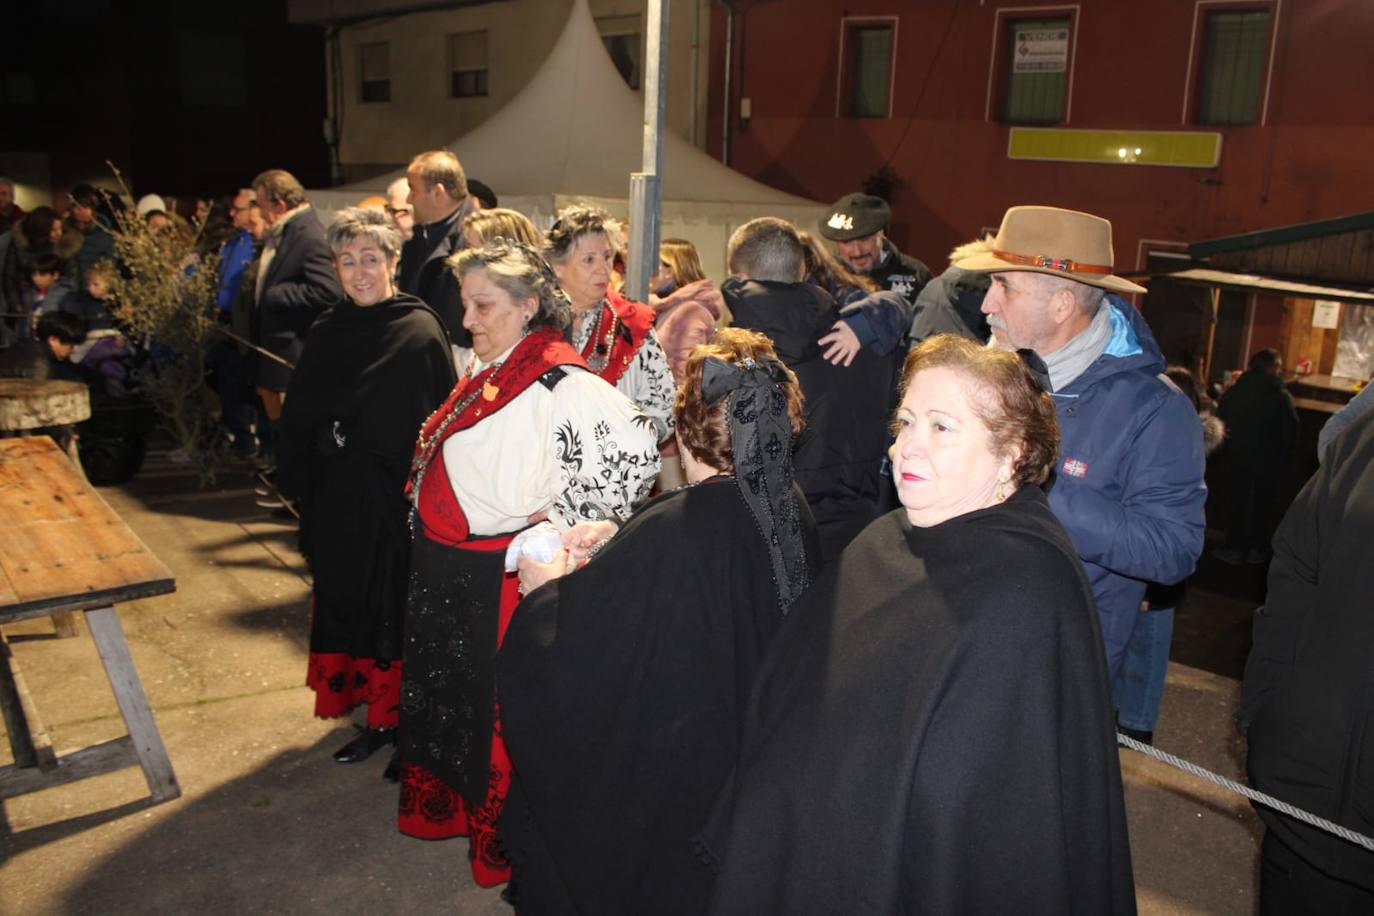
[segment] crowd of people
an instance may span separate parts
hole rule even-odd
[[[957,247],[938,276],[888,240],[889,205],[868,194],[845,195],[820,218],[818,238],[784,220],[760,216],[733,230],[722,283],[707,276],[690,241],[665,238],[646,303],[623,294],[624,227],[595,206],[569,206],[544,230],[468,177],[452,151],[422,152],[384,193],[322,220],[290,173],[273,168],[193,219],[218,224],[219,319],[235,333],[211,353],[224,427],[236,450],[268,467],[263,504],[291,503],[314,582],[307,679],[319,717],[361,715],[356,734],[332,756],[349,765],[387,751],[383,779],[399,784],[398,829],[414,838],[468,837],[471,873],[526,913],[1135,912],[1135,899],[1114,730],[1149,740],[1158,713],[1174,607],[1204,545],[1204,459],[1222,431],[1188,371],[1167,367],[1145,320],[1124,296],[1144,290],[1114,273],[1110,222],[1090,214],[1044,206],[1012,206],[995,234]],[[77,324],[96,326],[111,256],[93,198],[77,188],[66,221],[40,206],[0,240],[10,340],[36,338],[53,362],[71,358]],[[170,218],[165,200],[143,200],[147,219]]]

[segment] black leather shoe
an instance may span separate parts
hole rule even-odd
[[[390,760],[383,772],[382,778],[389,783],[399,783],[401,766],[399,748],[393,752]]]
[[[333,754],[333,758],[336,762],[345,763],[359,762],[368,758],[377,750],[384,746],[395,743],[395,729],[381,730],[366,728],[359,728],[360,733],[351,741]]]

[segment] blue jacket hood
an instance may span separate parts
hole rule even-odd
[[[1102,379],[1121,372],[1143,370],[1155,375],[1163,372],[1168,365],[1155,339],[1143,317],[1136,308],[1119,295],[1110,292],[1105,298],[1102,307],[1110,309],[1111,335],[1104,351],[1080,376],[1055,395],[1075,396]]]

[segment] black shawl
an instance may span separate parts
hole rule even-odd
[[[912,527],[901,509],[870,524],[791,611],[762,666],[746,714],[740,769],[712,817],[704,845],[721,860],[713,907],[715,914],[1075,914],[1134,913],[1135,904],[1119,768],[1097,619],[1079,560],[1039,490],[1025,487],[1005,503],[924,529]]]
[[[740,715],[763,650],[782,620],[767,547],[733,478],[717,478],[662,496],[637,513],[589,565],[526,596],[514,615],[497,660],[502,729],[516,770],[502,825],[505,848],[513,863],[517,906],[522,914],[700,914],[707,905],[712,875],[695,857],[692,843],[736,760]],[[815,531],[799,491],[793,489],[809,554],[815,556]]]
[[[444,399],[455,382],[450,346],[438,318],[419,300],[404,294],[373,306],[359,307],[350,302],[331,307],[312,325],[303,355],[291,378],[282,417],[278,483],[283,492],[300,500],[302,550],[307,556],[315,582],[316,608],[311,649],[320,652],[347,652],[374,658],[399,658],[399,624],[405,603],[408,550],[406,476],[420,424]]]

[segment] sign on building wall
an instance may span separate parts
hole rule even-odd
[[[1313,313],[1312,324],[1313,328],[1330,329],[1335,329],[1339,326],[1340,302],[1325,300],[1315,300]]]
[[[1050,73],[1063,72],[1067,69],[1069,34],[1068,29],[1048,29],[1027,27],[1014,29],[1013,71],[1017,73]]]

